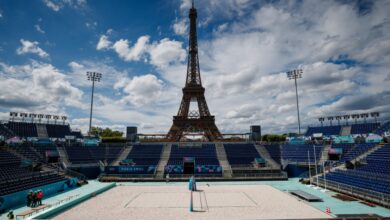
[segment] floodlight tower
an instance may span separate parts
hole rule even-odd
[[[92,81],[92,88],[91,101],[90,116],[89,125],[89,129],[88,134],[91,135],[92,116],[93,107],[93,103],[94,93],[95,82],[100,82],[102,75],[101,73],[93,72],[87,72],[87,79],[90,81]]]
[[[298,124],[298,135],[302,134],[301,133],[300,119],[299,108],[299,104],[297,88],[297,79],[302,78],[303,70],[301,69],[296,69],[294,70],[288,71],[287,74],[288,79],[290,80],[294,79],[296,92],[296,100],[297,106]]]

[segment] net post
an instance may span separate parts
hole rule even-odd
[[[193,212],[193,192],[191,189],[190,194],[190,206],[189,211],[192,212]]]

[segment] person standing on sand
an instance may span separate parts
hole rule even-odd
[[[14,220],[14,215],[12,210],[10,211],[9,212],[7,216],[8,220]]]
[[[30,207],[31,207],[32,203],[32,191],[28,191],[30,192],[27,194],[27,206]]]

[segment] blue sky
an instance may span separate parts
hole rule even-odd
[[[350,113],[379,111],[384,118],[389,118],[390,96],[389,84],[390,46],[390,3],[386,1],[319,1],[197,0],[199,51],[202,78],[210,110],[216,117],[216,123],[223,132],[247,132],[250,124],[261,124],[265,132],[287,132],[296,130],[295,94],[292,80],[288,81],[284,71],[296,68],[304,69],[304,78],[298,81],[303,126],[316,123],[316,117]],[[136,125],[143,133],[162,133],[168,131],[173,115],[177,114],[186,72],[186,58],[189,0],[107,1],[67,0],[37,0],[31,1],[8,0],[0,2],[0,110],[0,118],[6,120],[10,111],[68,115],[72,127],[85,131],[88,124],[90,85],[85,76],[85,71],[97,71],[103,73],[103,81],[97,85],[94,124],[121,130],[128,125]]]

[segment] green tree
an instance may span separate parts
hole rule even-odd
[[[98,127],[92,127],[91,130],[91,134],[93,135],[103,137],[101,138],[108,137],[121,137],[123,136],[123,132],[111,130],[110,128],[103,128],[105,129]]]
[[[282,142],[286,140],[286,136],[285,134],[281,135],[273,134],[266,134],[262,136],[262,140],[264,141],[271,142]]]

